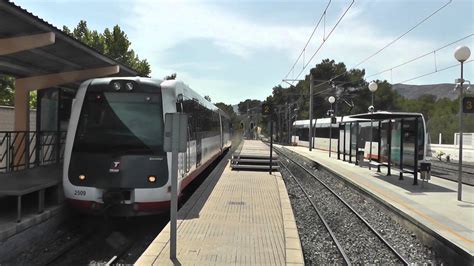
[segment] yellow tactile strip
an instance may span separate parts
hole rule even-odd
[[[186,204],[180,211],[178,225],[178,261],[183,265],[269,265],[303,264],[303,258],[297,230],[292,210],[285,186],[279,173],[269,174],[265,172],[231,171],[227,164],[222,176],[210,176],[209,185],[201,192],[202,196],[192,204]],[[165,265],[174,264],[169,259],[169,224],[153,242],[138,260],[137,265]]]

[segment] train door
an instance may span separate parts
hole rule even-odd
[[[203,132],[205,127],[204,128],[203,124],[205,117],[204,109],[197,101],[196,104],[196,109],[195,107],[196,115],[196,168],[200,166],[201,165],[202,157],[202,139],[205,132]]]
[[[222,118],[221,114],[217,114],[219,115],[220,134],[220,147],[221,153],[223,152],[224,140],[224,133],[223,129],[224,125],[223,126]]]

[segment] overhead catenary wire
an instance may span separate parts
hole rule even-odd
[[[363,80],[373,76],[376,76],[381,74],[406,65],[417,60],[427,56],[431,54],[435,54],[436,55],[436,52],[473,36],[474,36],[473,32],[461,38],[444,45],[434,50],[406,61],[402,63],[384,70],[377,73],[366,76],[363,78],[346,82],[338,85],[343,85],[351,83],[357,81]],[[437,63],[436,60],[436,56],[435,58],[435,71],[431,72],[418,76],[405,80],[401,82],[393,83],[393,76],[391,82],[393,84],[399,84],[401,83],[410,81],[426,76],[449,69],[456,66],[456,65],[449,66],[441,69],[438,69]],[[469,60],[465,63],[470,62]]]
[[[399,82],[393,83],[395,84],[399,84],[407,82],[423,77],[440,72],[453,68],[459,66],[458,62],[457,64],[452,65],[441,69],[438,69],[434,71],[427,73],[411,78]],[[465,61],[464,64],[465,65],[474,61],[474,59],[470,59],[472,60]]]
[[[449,0],[448,2],[444,4],[439,8],[425,17],[413,26],[403,33],[372,54],[367,57],[351,68],[352,69],[353,69],[365,62],[389,47],[401,39],[406,35],[425,22],[450,4],[452,3],[452,0]],[[342,76],[347,73],[349,72],[346,71],[333,77],[327,81],[319,84],[314,87],[314,89],[315,89],[323,85],[328,83],[337,78]]]
[[[436,55],[436,52],[459,42],[466,39],[471,37],[474,36],[474,33],[472,33],[468,35],[449,43],[444,45],[443,46],[429,52],[423,54],[414,58],[408,60],[402,63],[373,74],[367,76],[364,78],[368,78],[370,77],[379,75],[392,70],[403,66],[413,62],[429,55],[434,54]],[[436,60],[436,56],[435,59],[435,64],[437,63]]]
[[[331,0],[327,3],[326,7],[320,17],[309,38],[298,57],[291,68],[290,68],[289,72],[285,75],[284,79],[286,79],[294,69],[299,60],[304,54],[306,50],[306,49],[315,33],[318,28],[320,24],[324,17],[324,21],[325,23],[325,19],[326,13],[332,1],[333,0]],[[304,57],[303,59],[303,66],[304,64]]]
[[[423,19],[416,24],[407,31],[390,42],[388,43],[380,49],[366,58],[364,59],[354,66],[354,68],[364,63],[378,54],[399,40],[429,19],[430,18],[443,9],[447,6],[453,1],[449,0],[449,1],[432,13],[428,16]]]
[[[307,62],[303,67],[303,68],[296,77],[295,79],[298,79],[301,74],[303,73],[306,68],[311,62],[320,50],[324,45],[329,38],[340,23],[355,2],[355,0],[352,0],[352,1],[348,7],[345,10],[336,23],[331,29],[327,35],[327,36],[324,37],[323,40],[320,45]]]

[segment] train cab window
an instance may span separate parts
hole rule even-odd
[[[121,153],[134,152],[142,152],[156,153],[162,151],[163,141],[163,122],[161,96],[160,94],[141,93],[128,93],[88,92],[85,98],[78,124],[77,134],[73,148],[75,151],[92,152],[100,152],[106,150],[110,150]]]

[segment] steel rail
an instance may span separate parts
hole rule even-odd
[[[343,258],[346,265],[352,265],[349,258],[340,244],[331,228],[329,226],[325,219],[311,199],[309,195],[300,183],[286,165],[283,164],[280,159],[280,165],[281,165],[287,170],[298,185],[318,215],[331,237],[339,252]]]
[[[350,210],[380,239],[397,257],[404,265],[409,265],[410,263],[389,243],[377,232],[375,228],[374,228],[355,210],[343,199],[333,190],[321,180],[318,178],[305,167],[291,158],[291,157],[286,155],[282,152],[280,148],[276,148],[276,150],[289,160],[291,161],[302,169],[320,183],[327,189],[335,196]]]

